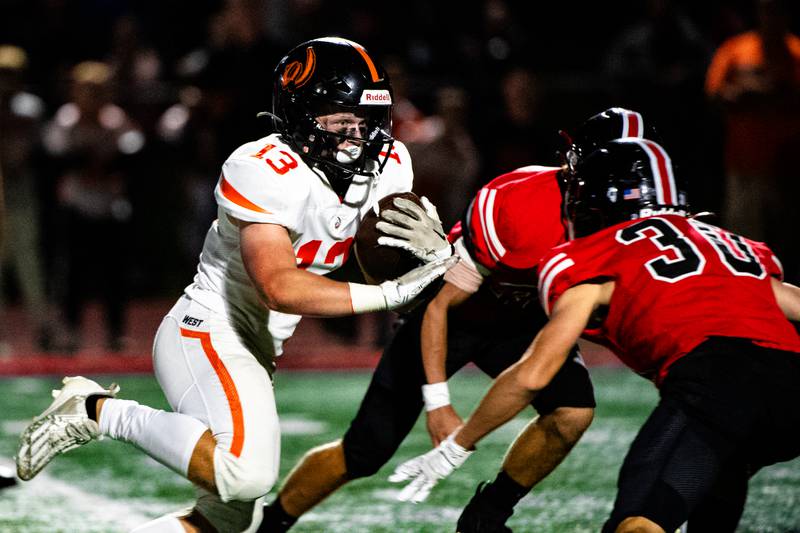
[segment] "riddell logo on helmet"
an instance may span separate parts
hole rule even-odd
[[[661,206],[663,207],[651,208],[644,208],[640,209],[639,213],[639,217],[642,218],[659,215],[672,214],[683,216],[687,216],[688,214],[686,210],[680,207],[676,206]]]
[[[359,103],[362,105],[391,105],[392,101],[391,96],[388,90],[368,90],[363,90]]]

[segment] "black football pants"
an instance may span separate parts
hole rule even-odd
[[[413,427],[423,407],[421,386],[426,383],[420,349],[420,330],[422,315],[422,310],[407,316],[384,351],[357,413],[343,439],[347,471],[351,478],[367,477],[375,473],[388,462]],[[451,319],[448,328],[448,354],[445,366],[449,377],[470,362],[492,377],[496,376],[520,358],[538,332],[535,327],[508,331],[501,328],[476,328],[473,323],[465,324]],[[576,348],[573,353],[548,387],[538,394],[532,404],[540,414],[547,414],[559,407],[595,407],[592,385],[587,370],[580,360]]]

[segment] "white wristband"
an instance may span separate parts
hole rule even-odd
[[[354,314],[376,311],[381,311],[387,309],[387,303],[380,286],[354,283],[349,283],[351,303]]]
[[[446,382],[440,382],[438,383],[422,385],[422,392],[425,405],[426,411],[431,411],[450,404],[450,398],[448,386]]]

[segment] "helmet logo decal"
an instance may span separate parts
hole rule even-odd
[[[631,189],[625,189],[623,192],[623,200],[636,200],[641,199],[642,196],[640,188],[633,188]]]
[[[643,138],[643,120],[640,113],[633,111],[626,111],[623,112],[623,128],[621,137],[628,137]]]
[[[370,72],[371,78],[373,82],[377,82],[382,79],[379,75],[376,66],[363,47],[351,42],[350,43],[353,47],[362,57],[366,63],[368,68]]]
[[[310,45],[306,50],[306,58],[305,65],[299,61],[293,61],[286,66],[281,77],[281,84],[284,89],[291,83],[294,82],[294,88],[300,87],[307,83],[314,71],[316,64],[316,57],[313,49]]]
[[[389,91],[384,89],[367,89],[362,92],[360,99],[359,104],[364,105],[392,105],[392,100]]]

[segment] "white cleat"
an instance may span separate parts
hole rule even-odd
[[[107,390],[95,382],[81,376],[66,377],[62,380],[63,389],[51,391],[55,401],[41,414],[34,418],[32,423],[24,430],[20,438],[20,446],[16,457],[17,473],[20,479],[29,480],[36,476],[54,457],[85,444],[99,436],[99,428],[98,423],[88,417],[85,404],[86,398],[91,395],[114,397],[119,390],[118,385],[112,384]]]

